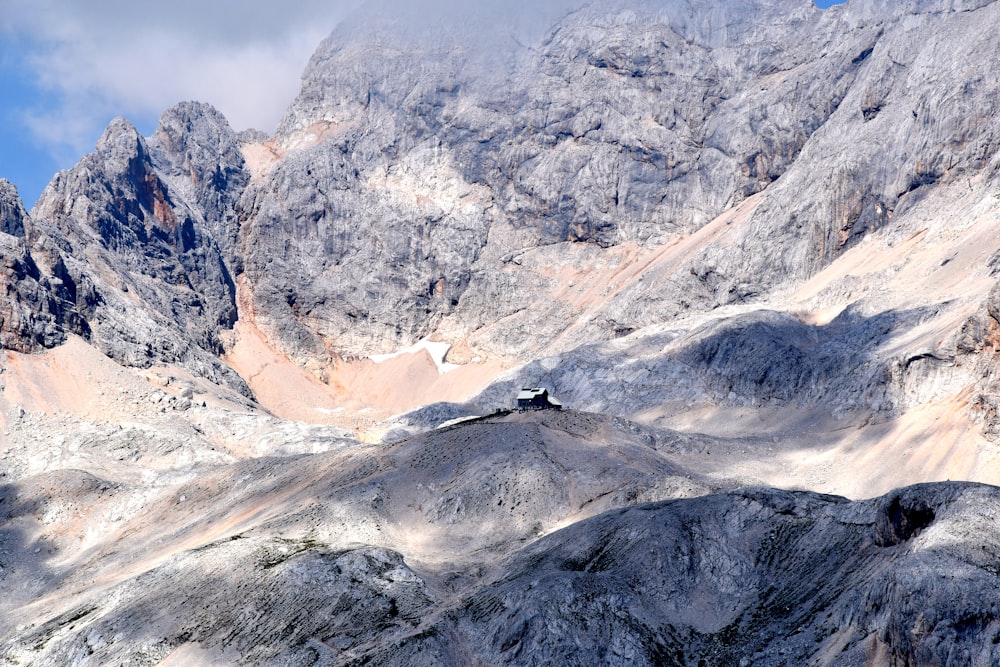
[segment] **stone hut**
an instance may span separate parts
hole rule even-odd
[[[531,410],[554,409],[558,410],[562,408],[562,403],[548,392],[547,388],[522,388],[517,395],[517,408],[520,410]]]

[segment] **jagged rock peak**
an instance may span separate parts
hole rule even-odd
[[[262,143],[271,138],[268,133],[258,129],[252,128],[242,130],[237,133],[237,140],[240,145]]]
[[[234,208],[251,179],[240,149],[241,140],[224,115],[211,105],[197,102],[182,102],[162,114],[158,127],[148,141],[154,164],[168,181],[172,191],[178,193],[201,214],[209,232],[222,249],[228,263],[234,266],[238,264],[235,248],[238,227]]]
[[[25,223],[28,217],[22,201],[16,188],[12,183],[5,179],[0,179],[0,231],[12,235],[21,237],[25,236]]]
[[[164,129],[156,139],[144,139],[132,123],[122,117],[111,121],[92,153],[84,157],[77,166],[61,173],[47,189],[33,211],[33,221],[56,241],[75,280],[97,275],[95,288],[104,305],[92,314],[95,344],[110,357],[128,365],[147,365],[157,360],[180,361],[220,378],[233,375],[213,356],[222,349],[217,337],[218,330],[232,325],[236,315],[233,282],[219,245],[232,247],[231,233],[216,243],[215,231],[234,227],[231,200],[239,196],[242,188],[229,186],[216,151],[222,142],[232,146],[227,158],[239,165],[234,134],[221,114],[198,105],[183,106],[168,113],[164,125],[192,123],[191,137],[176,139],[181,153],[169,153],[161,147],[169,133]],[[244,390],[239,381],[232,382],[238,390]]]
[[[144,143],[144,140],[139,132],[129,120],[123,117],[116,117],[108,124],[97,143],[96,147],[99,152],[104,152],[111,151],[119,147],[129,149],[137,143]]]
[[[210,104],[190,101],[177,104],[162,114],[158,125],[150,140],[174,159],[185,158],[189,161],[203,153],[212,155],[215,159],[231,157],[234,152],[238,157],[238,151],[234,151],[238,137],[223,114]]]
[[[151,169],[148,147],[145,139],[133,124],[124,117],[117,117],[111,121],[96,144],[96,149],[94,153],[84,158],[84,162],[92,162],[107,174],[119,174],[136,184],[145,182]]]

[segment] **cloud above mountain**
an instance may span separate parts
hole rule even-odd
[[[17,44],[18,62],[47,101],[44,106],[31,99],[20,100],[24,122],[46,146],[76,153],[90,149],[100,128],[111,116],[126,115],[141,123],[177,102],[189,99],[210,102],[220,109],[236,128],[256,127],[270,132],[297,90],[300,73],[317,44],[359,1],[355,0],[290,0],[281,3],[239,0],[177,0],[169,5],[118,0],[94,0],[84,3],[67,0],[9,0],[0,19],[0,35],[9,44]]]
[[[125,116],[144,132],[151,132],[162,111],[181,101],[195,100],[214,104],[236,129],[255,128],[271,132],[298,91],[301,73],[321,40],[362,4],[369,4],[369,12],[404,21],[417,15],[423,28],[443,18],[453,21],[475,9],[521,16],[520,22],[542,27],[539,11],[576,4],[584,0],[497,0],[472,6],[457,0],[286,0],[280,3],[261,0],[177,0],[171,4],[135,2],[131,0],[1,0],[0,9],[0,129],[0,176],[14,180],[28,203],[34,201],[55,170],[70,167],[93,148],[104,127],[114,116]]]
[[[68,168],[92,148],[109,119],[124,114],[143,131],[151,131],[160,113],[184,99],[209,102],[222,111],[234,127],[273,131],[280,117],[297,93],[301,72],[320,41],[365,0],[289,0],[279,3],[261,0],[177,0],[171,4],[135,2],[131,0],[3,0],[0,16],[0,84],[6,93],[0,101],[0,175],[14,178],[32,201],[55,168]],[[401,21],[411,21],[422,32],[439,27],[442,20],[495,28],[512,20],[503,30],[525,35],[544,29],[555,16],[582,4],[585,0],[496,0],[472,4],[458,0],[369,0],[370,10]],[[474,13],[476,21],[465,21]]]

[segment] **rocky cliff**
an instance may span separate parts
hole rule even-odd
[[[942,288],[898,249],[983,248],[983,219],[993,216],[997,143],[993,122],[997,82],[969,63],[995,51],[994,3],[912,2],[899,10],[856,2],[821,12],[805,0],[795,5],[759,0],[751,3],[629,2],[582,8],[556,2],[536,9],[545,31],[503,21],[502,10],[371,7],[337,29],[318,49],[275,136],[237,135],[212,107],[187,102],[167,112],[151,138],[141,138],[125,120],[112,122],[94,153],[53,181],[31,215],[30,252],[83,287],[75,309],[89,324],[96,345],[128,365],[178,360],[219,382],[242,383],[219,361],[239,317],[256,327],[273,351],[329,381],[342,359],[396,351],[430,336],[453,345],[449,361],[496,359],[509,367],[610,341],[668,326],[691,341],[711,334],[724,347],[740,346],[741,320],[767,319],[769,310],[825,329],[831,312],[848,321],[901,322],[898,332],[933,317],[952,330],[914,346],[935,349],[962,335],[956,318],[985,308],[992,282],[979,254],[941,252],[949,274],[975,277],[975,284]],[[757,388],[752,369],[700,371],[696,352],[659,356],[649,363],[690,369],[716,402],[757,403],[775,398],[828,404],[819,369],[772,372],[773,388]],[[864,323],[858,335],[843,333],[841,350],[856,349],[851,365],[871,363],[833,401],[841,413],[863,404],[890,417],[914,401],[897,358],[886,357]],[[781,349],[801,349],[792,325],[768,329],[773,346],[757,348],[750,363],[769,366]],[[571,382],[572,399],[609,411],[606,387]],[[4,205],[4,223],[16,232],[27,218],[16,202]],[[847,266],[852,253],[882,256],[878,267]],[[691,399],[691,391],[681,390],[648,400]],[[579,363],[566,361],[555,373],[578,373]],[[720,326],[704,327],[705,314],[718,314]],[[919,278],[936,285],[915,295]]]
[[[957,8],[914,4],[908,11],[879,13],[851,5],[822,13],[806,1],[789,11],[787,3],[755,2],[708,8],[682,3],[626,3],[570,12],[530,49],[511,43],[498,48],[515,67],[484,70],[460,35],[441,31],[397,49],[394,24],[355,34],[353,25],[333,34],[316,53],[304,77],[303,89],[271,143],[287,157],[273,164],[255,194],[248,228],[254,239],[279,233],[291,245],[246,262],[251,285],[270,310],[285,309],[286,276],[294,276],[295,302],[288,317],[305,327],[288,345],[309,333],[348,353],[370,353],[372,343],[398,347],[437,330],[471,340],[486,353],[525,355],[516,332],[530,326],[535,349],[547,347],[574,323],[579,310],[561,299],[540,308],[557,281],[511,264],[520,252],[559,243],[659,246],[690,235],[757,193],[752,211],[726,242],[703,248],[676,266],[605,300],[574,344],[669,320],[686,311],[764,300],[777,285],[812,276],[870,233],[908,228],[900,219],[931,189],[976,176],[990,177],[997,148],[992,128],[973,119],[992,117],[996,83],[962,64],[990,51],[992,3]],[[949,35],[963,35],[958,51],[942,45]]]
[[[7,664],[601,664],[736,665],[995,664],[998,632],[996,502],[997,464],[1000,427],[1000,218],[997,37],[1000,3],[983,0],[852,1],[821,11],[808,0],[618,0],[600,5],[558,1],[487,7],[388,1],[368,3],[320,44],[276,133],[236,132],[214,107],[189,101],[168,109],[148,138],[122,117],[111,122],[91,154],[55,178],[29,213],[11,184],[0,179],[0,618],[0,662]],[[570,408],[561,413],[507,413],[517,388],[546,385]]]

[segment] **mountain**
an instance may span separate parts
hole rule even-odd
[[[670,461],[673,454],[701,444],[682,434],[649,431],[604,417],[570,412],[492,417],[386,447],[341,443],[321,455],[249,458],[160,489],[102,479],[80,470],[41,474],[4,491],[6,554],[2,584],[7,605],[23,612],[5,615],[0,650],[10,664],[671,664],[948,664],[990,664],[1000,616],[995,595],[998,539],[991,526],[1000,501],[996,487],[957,482],[908,487],[874,500],[858,501],[806,492],[747,488],[724,491]]]
[[[237,131],[208,104],[186,101],[166,111],[149,138],[122,117],[111,122],[91,154],[55,177],[29,213],[11,183],[0,180],[0,422],[0,586],[5,591],[0,656],[8,664],[991,664],[996,661],[998,550],[992,524],[997,484],[1000,166],[1000,80],[993,76],[1000,3],[984,0],[852,1],[821,11],[808,0],[618,0],[598,5],[558,1],[488,7],[386,0],[365,5],[320,43],[276,132]],[[547,386],[568,408],[562,412],[510,413],[515,393],[528,386]]]

